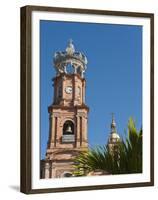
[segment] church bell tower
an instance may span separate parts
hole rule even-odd
[[[119,134],[117,132],[116,127],[116,123],[114,118],[114,114],[112,112],[112,116],[111,129],[110,135],[108,141],[107,148],[109,149],[110,153],[114,155],[115,153],[118,154],[118,145],[120,144],[121,140]]]
[[[81,52],[76,51],[72,40],[70,40],[67,46],[65,51],[55,52],[53,62],[56,71],[56,75],[53,79],[54,93],[54,99],[52,100],[52,104],[48,107],[49,117],[49,135],[47,147],[46,155],[45,159],[41,161],[41,178],[48,178],[67,177],[71,177],[74,169],[73,165],[74,165],[73,159],[82,151],[86,151],[88,147],[87,134],[87,127],[88,113],[89,109],[85,103],[85,97],[86,81],[84,75],[87,65],[87,59],[85,55]]]

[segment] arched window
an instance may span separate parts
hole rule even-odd
[[[68,120],[64,123],[63,130],[63,135],[69,135],[74,134],[74,125],[72,121]]]

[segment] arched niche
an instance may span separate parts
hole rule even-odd
[[[65,122],[63,126],[63,135],[70,135],[74,134],[74,123],[72,121],[69,120],[65,121]]]
[[[63,125],[62,138],[62,142],[65,143],[71,143],[75,142],[75,137],[74,128],[74,124],[71,120],[67,120]]]

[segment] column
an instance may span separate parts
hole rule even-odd
[[[66,105],[65,104],[65,91],[64,93],[65,87],[65,78],[63,74],[62,81],[62,102],[61,100],[62,104]]]
[[[82,102],[85,103],[85,90],[86,84],[84,83],[86,83],[84,79],[83,81],[82,94]]]
[[[73,92],[73,97],[72,95],[73,103],[74,107],[76,104],[76,78],[74,74],[72,82]]]
[[[45,178],[50,178],[50,167],[49,162],[46,162],[45,165]]]
[[[87,118],[88,117],[84,116],[82,118],[82,139],[83,137],[82,142],[83,140],[82,146],[87,147]]]
[[[51,142],[51,134],[52,120],[51,114],[52,115],[50,112],[49,117],[49,137],[47,143],[47,148],[50,148]]]
[[[50,138],[50,148],[54,147],[55,139],[55,119],[54,114],[51,114],[51,119],[50,132],[51,137]]]
[[[80,116],[80,146],[82,146],[83,138],[84,132],[84,130],[83,127],[84,129],[83,124],[83,118],[84,117]]]
[[[51,178],[55,178],[56,176],[56,172],[55,167],[53,161],[52,163],[51,174]]]
[[[58,146],[59,142],[59,136],[60,138],[59,129],[60,131],[59,122],[59,116],[57,116],[59,115],[55,116],[55,125],[54,123],[55,130],[54,141],[54,145],[55,147]]]
[[[76,130],[77,128],[76,133],[76,147],[80,147],[80,118],[78,114],[76,116],[77,118],[77,122],[76,127],[77,125]]]

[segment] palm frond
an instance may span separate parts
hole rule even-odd
[[[94,148],[90,148],[87,152],[83,152],[81,153],[75,158],[74,163],[75,170],[74,173],[75,175],[80,176],[87,175],[89,172],[97,170],[102,170],[107,172],[110,174],[120,174],[137,173],[141,173],[142,171],[142,138],[143,134],[142,129],[138,132],[136,128],[134,120],[131,117],[128,122],[128,134],[125,140],[126,141],[122,140],[119,144],[118,142],[118,151],[112,154],[109,149],[105,146],[97,146]]]

